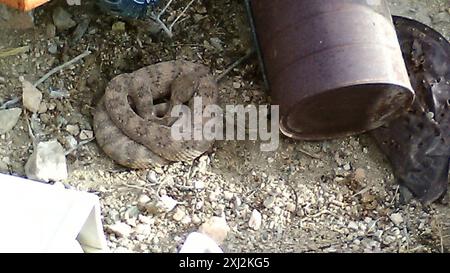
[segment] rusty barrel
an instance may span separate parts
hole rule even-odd
[[[328,139],[352,135],[375,129],[403,113],[412,103],[414,96],[389,9],[386,2],[382,0],[255,0],[249,1],[259,49],[261,53],[273,103],[280,106],[280,129],[286,135],[297,139],[312,140]]]

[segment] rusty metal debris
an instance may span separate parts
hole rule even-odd
[[[401,47],[412,85],[416,93],[416,98],[413,105],[406,114],[371,133],[392,164],[396,176],[399,182],[425,204],[436,201],[446,193],[448,184],[450,156],[450,44],[443,36],[429,27],[414,20],[401,17],[393,17],[396,27]]]
[[[259,0],[250,2],[257,39],[267,75],[274,104],[280,105],[280,126],[283,133],[291,138],[311,140],[327,139],[351,135],[372,130],[399,116],[412,104],[414,94],[408,76],[390,13],[386,1],[340,0],[287,0],[283,1]]]

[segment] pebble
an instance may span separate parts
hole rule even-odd
[[[0,76],[0,83],[5,83],[6,81],[6,79],[5,78]]]
[[[254,209],[252,212],[249,222],[249,227],[253,229],[254,230],[258,230],[261,228],[262,222],[262,216],[260,212],[258,210]]]
[[[234,89],[238,89],[241,88],[241,84],[238,82],[233,82],[233,87]]]
[[[348,228],[354,230],[359,230],[359,226],[356,222],[352,221],[350,223],[349,221]]]
[[[204,234],[196,232],[193,232],[188,235],[184,243],[179,252],[182,253],[223,253],[223,252],[220,248],[215,241],[208,236]]]
[[[219,245],[223,243],[227,236],[230,229],[224,217],[220,217],[214,216],[209,219],[204,223],[201,225],[198,231],[201,233],[206,235],[213,239]]]
[[[54,24],[50,23],[46,25],[46,34],[48,38],[52,38],[56,36],[56,28]]]
[[[361,168],[357,168],[355,171],[354,176],[355,181],[359,182],[361,182],[359,183],[364,182],[364,181],[366,177],[365,170]]]
[[[176,206],[178,202],[172,198],[166,195],[163,195],[158,201],[154,202],[150,202],[145,205],[145,208],[148,213],[155,214],[166,213],[172,211]]]
[[[0,134],[4,134],[10,131],[17,123],[22,112],[22,109],[18,108],[11,108],[13,109],[1,110],[0,111]]]
[[[125,23],[120,21],[116,22],[112,25],[112,31],[119,32],[125,32]]]
[[[67,149],[69,150],[71,149],[75,149],[78,143],[76,139],[71,135],[66,135],[64,139],[66,143],[65,144]]]
[[[224,191],[224,199],[228,201],[232,200],[234,196],[234,195],[233,193],[228,191]]]
[[[145,224],[150,225],[154,223],[154,219],[148,216],[142,215],[141,214],[138,216],[138,220],[142,223]]]
[[[393,213],[395,214],[391,214],[390,219],[396,226],[399,226],[404,221],[402,215],[399,213]]]
[[[196,215],[195,214],[192,218],[192,222],[197,225],[201,223],[202,221],[200,217]]]
[[[60,143],[56,140],[52,140],[47,142],[41,142],[37,144],[33,153],[28,160],[25,166],[25,172],[28,178],[43,181],[57,181],[66,179],[68,176],[66,161],[64,150]]]
[[[43,113],[47,112],[48,108],[47,109],[47,105],[43,100],[40,104],[38,111],[39,114],[43,114]]]
[[[140,213],[140,211],[137,206],[133,206],[129,208],[125,213],[125,219],[132,219],[137,218]]]
[[[116,235],[116,236],[121,237],[127,237],[131,234],[132,230],[132,227],[124,223],[117,223],[108,227],[108,230]]]
[[[275,197],[273,196],[272,196],[268,197],[268,198],[264,200],[263,205],[267,208],[272,208],[274,206],[275,202]]]
[[[93,131],[89,130],[81,130],[79,137],[80,137],[80,140],[85,140],[92,139],[94,135]]]
[[[151,183],[155,184],[158,183],[158,178],[157,180],[156,172],[152,170],[153,171],[149,171],[147,175],[147,180]]]
[[[186,214],[185,214],[184,210],[180,209],[182,208],[177,208],[175,211],[175,212],[172,218],[176,221],[179,222],[184,218]]]
[[[347,171],[351,170],[351,165],[348,163],[346,163],[343,167],[344,170]]]
[[[296,205],[293,203],[288,203],[286,206],[286,210],[290,212],[295,212],[296,208]]]
[[[22,81],[23,91],[22,95],[23,105],[24,107],[31,112],[34,113],[38,112],[41,103],[42,97],[42,93],[31,83],[28,81],[24,80]]]
[[[56,44],[52,43],[50,46],[49,44],[48,51],[50,54],[56,54],[58,51],[58,46]]]
[[[78,125],[70,125],[70,124],[66,126],[66,131],[70,133],[71,135],[76,136],[80,133],[80,129]],[[80,137],[81,139],[81,136]]]
[[[194,188],[198,190],[201,190],[205,188],[205,183],[202,181],[195,181],[194,184]]]
[[[76,26],[76,22],[72,19],[72,15],[65,10],[61,7],[56,7],[53,11],[52,15],[53,23],[58,30],[60,31],[64,31],[72,28]]]
[[[138,199],[138,207],[142,208],[146,206],[145,205],[151,201],[151,198],[149,196],[145,195],[141,195]]]
[[[182,224],[187,225],[191,223],[192,222],[192,218],[188,215],[186,215],[186,217],[185,215],[181,221]]]

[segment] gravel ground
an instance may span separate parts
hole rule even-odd
[[[447,206],[437,205],[425,207],[414,201],[406,205],[400,203],[398,189],[387,161],[367,134],[337,140],[321,142],[299,142],[281,136],[279,149],[272,153],[261,153],[258,141],[217,141],[212,153],[201,157],[192,164],[176,163],[162,168],[140,171],[129,171],[115,164],[100,151],[95,141],[81,146],[67,156],[70,177],[63,182],[69,187],[96,193],[100,197],[104,224],[109,246],[113,252],[177,252],[189,233],[201,228],[225,241],[220,245],[227,252],[447,252],[450,248],[450,212]],[[187,13],[187,19],[175,26],[173,40],[162,34],[151,34],[155,26],[149,20],[129,21],[101,14],[86,0],[81,7],[68,7],[64,2],[54,1],[37,9],[34,14],[35,27],[27,30],[10,29],[0,32],[0,49],[29,45],[29,51],[15,56],[0,58],[0,103],[22,95],[20,76],[33,83],[52,68],[73,58],[88,47],[94,53],[65,70],[53,76],[39,87],[43,94],[38,117],[39,129],[35,133],[40,140],[56,139],[68,150],[92,132],[92,111],[109,80],[116,76],[157,62],[182,58],[205,63],[218,75],[252,46],[242,1],[227,0],[220,1],[196,1]],[[234,70],[220,82],[220,104],[262,104],[267,102],[256,60],[250,59]],[[24,166],[33,149],[24,113],[14,128],[0,137],[0,172],[25,176]],[[389,0],[393,13],[414,18],[432,26],[450,38],[450,3],[446,0]],[[77,26],[89,25],[82,37],[73,34],[73,30],[55,30],[52,14],[58,5],[70,13]],[[190,1],[180,0],[170,9],[169,21]],[[56,99],[52,90],[69,96]],[[216,216],[225,217],[227,226],[217,220]]]

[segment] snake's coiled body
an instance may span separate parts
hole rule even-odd
[[[202,111],[206,106],[217,103],[218,91],[217,85],[208,68],[203,65],[185,61],[171,61],[160,63],[142,68],[130,74],[122,74],[111,80],[106,89],[105,94],[96,108],[94,115],[94,130],[98,144],[106,154],[118,163],[129,168],[138,169],[167,164],[172,161],[190,161],[204,153],[213,146],[213,141],[203,140],[176,140],[172,137],[171,128],[173,119],[171,123],[170,111],[173,106],[186,103],[189,107],[193,115],[194,113],[193,104],[194,98],[202,98]],[[192,119],[191,128],[195,127],[194,122],[206,122],[211,118],[203,117],[199,120]],[[160,101],[165,98],[170,98],[168,103],[153,104],[156,101]],[[157,108],[165,108],[165,114],[155,114],[161,110]]]

